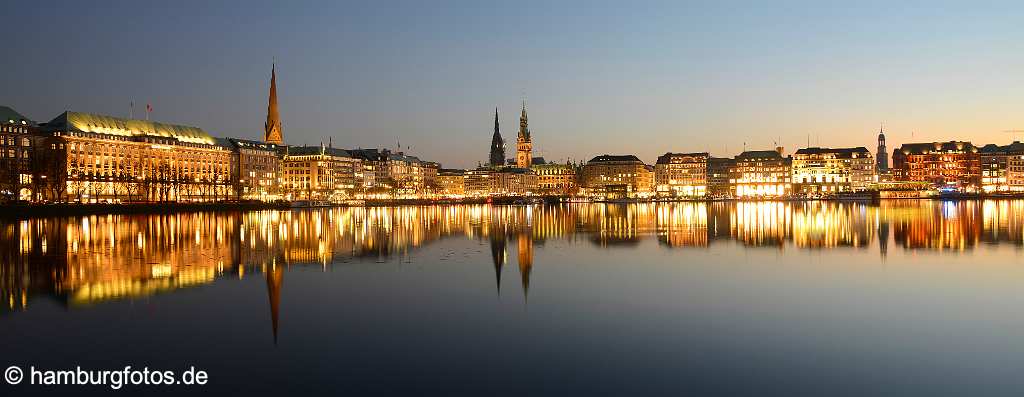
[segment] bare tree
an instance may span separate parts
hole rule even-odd
[[[167,201],[170,190],[172,187],[172,171],[169,163],[158,160],[159,161],[153,168],[152,174],[154,179],[155,197],[155,201]]]
[[[5,157],[0,158],[0,192],[3,196],[0,200],[6,201],[16,199],[19,188],[20,174],[20,161],[16,158],[10,158],[6,156],[6,151],[2,151],[0,155]]]
[[[43,198],[44,192],[49,199],[58,202],[65,201],[68,188],[69,171],[67,159],[68,155],[63,141],[55,137],[47,137],[36,142],[34,152],[28,163],[28,172],[31,176],[34,191],[37,198]]]

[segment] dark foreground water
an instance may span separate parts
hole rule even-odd
[[[0,368],[119,370],[125,367],[180,371],[194,366],[210,373],[207,386],[126,386],[120,394],[163,392],[272,393],[334,392],[339,394],[586,395],[1023,395],[1024,386],[1024,201],[885,201],[878,205],[847,203],[686,203],[657,205],[459,206],[73,217],[0,224],[0,341]],[[0,381],[0,392],[107,392],[109,386],[27,386],[27,380],[14,388]]]

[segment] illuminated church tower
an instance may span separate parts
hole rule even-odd
[[[524,99],[520,122],[520,127],[517,139],[517,145],[516,166],[519,168],[529,168],[532,164],[532,141],[529,129],[525,101]]]
[[[889,165],[888,164],[888,156],[886,147],[885,136],[882,128],[880,127],[878,138],[878,142],[876,158],[876,171],[879,173],[884,173],[888,172]]]
[[[489,164],[495,167],[499,167],[505,165],[505,143],[500,134],[498,116],[498,108],[495,109],[494,129],[489,156]]]
[[[272,65],[272,70],[267,117],[265,125],[265,135],[264,140],[265,142],[279,145],[283,144],[283,138],[281,122],[279,116],[276,87],[276,65]]]

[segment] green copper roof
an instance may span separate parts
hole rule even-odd
[[[29,124],[32,124],[32,121],[28,119],[28,118],[9,107],[5,106],[0,106],[0,123],[20,123],[24,121]]]
[[[47,124],[60,125],[69,130],[124,136],[157,136],[174,138],[182,142],[213,145],[217,143],[214,138],[202,129],[195,127],[162,123],[143,120],[125,119],[110,116],[69,111],[62,114]]]

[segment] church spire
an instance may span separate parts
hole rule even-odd
[[[878,135],[878,143],[876,155],[876,172],[881,173],[887,172],[889,168],[888,161],[888,154],[886,144],[886,138],[884,134],[884,124],[880,123],[880,129]]]
[[[269,98],[267,114],[267,119],[265,125],[265,135],[264,139],[266,143],[283,144],[282,128],[278,108],[276,82],[276,61],[272,66],[272,73],[270,85]]]
[[[492,137],[492,141],[489,154],[489,165],[494,166],[503,166],[505,162],[505,144],[503,139],[500,134],[498,115],[498,110],[496,106],[495,110],[494,129]]]
[[[522,103],[522,109],[521,113],[520,124],[519,137],[522,138],[529,139],[528,117],[527,114],[526,103],[525,98]]]

